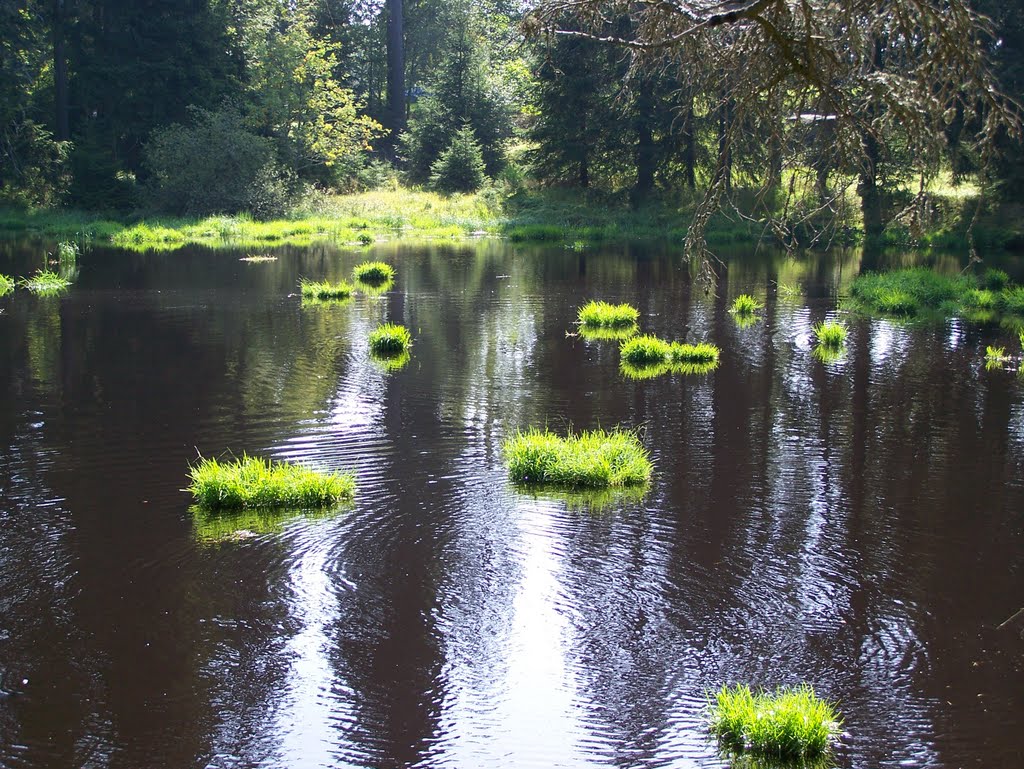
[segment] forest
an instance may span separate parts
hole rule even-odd
[[[554,195],[628,210],[653,206],[684,215],[682,227],[700,242],[712,217],[724,210],[786,244],[813,245],[867,235],[963,231],[977,219],[1006,220],[997,211],[1018,198],[1023,181],[1017,112],[1024,38],[1024,6],[1020,2],[891,0],[870,3],[700,2],[659,4],[494,0],[191,0],[185,5],[158,0],[13,0],[0,9],[0,204],[12,210],[74,209],[123,219],[241,213],[260,221],[296,216],[332,196],[382,188],[482,194],[496,216]],[[1004,232],[998,245],[1016,245],[1016,236]]]

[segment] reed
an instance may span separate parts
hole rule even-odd
[[[841,727],[841,716],[832,704],[817,697],[812,686],[804,684],[797,687],[778,688],[774,693],[752,691],[748,686],[723,687],[710,703],[709,728],[724,749],[737,754],[747,753],[761,757],[785,761],[813,760],[829,753],[838,740]]]
[[[653,469],[649,457],[636,432],[619,429],[609,431],[599,430],[568,433],[564,438],[547,430],[532,429],[525,432],[519,432],[504,441],[503,450],[511,479],[518,483],[575,489],[582,488],[604,488],[634,486],[648,483]]]
[[[211,510],[234,510],[254,508],[310,508],[330,506],[354,497],[355,480],[350,474],[322,473],[295,464],[274,462],[244,455],[239,459],[229,462],[221,462],[215,459],[202,459],[189,469],[190,482],[189,490],[200,505]]]
[[[581,327],[589,329],[613,329],[622,330],[636,327],[639,319],[639,313],[637,309],[626,303],[615,305],[602,301],[591,301],[578,310],[578,321]]]
[[[410,333],[404,326],[388,323],[378,327],[371,332],[368,339],[371,354],[378,357],[389,357],[407,354],[412,344],[412,338]]]
[[[318,282],[303,280],[300,284],[300,289],[301,295],[304,299],[327,300],[347,299],[353,294],[353,286],[345,281],[341,281],[337,283],[332,283],[325,281]]]
[[[812,325],[812,331],[819,345],[825,348],[836,350],[841,348],[845,343],[847,336],[847,329],[845,325],[839,322],[831,321],[826,321]]]
[[[71,284],[71,282],[57,273],[49,270],[41,270],[31,277],[22,279],[20,285],[30,291],[37,294],[47,296],[59,294],[68,288]]]
[[[392,281],[395,275],[395,272],[392,266],[386,263],[378,261],[368,262],[357,265],[353,271],[353,276],[356,282],[376,286]]]

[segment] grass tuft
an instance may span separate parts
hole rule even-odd
[[[369,336],[369,345],[371,354],[377,357],[392,357],[407,354],[412,344],[412,338],[410,332],[403,326],[389,323],[380,326],[372,331]]]
[[[213,510],[235,510],[255,508],[310,508],[330,506],[354,497],[355,481],[351,475],[334,473],[327,474],[289,463],[274,463],[268,460],[243,455],[240,459],[230,462],[220,462],[215,459],[204,459],[190,468],[190,491],[201,506]]]
[[[672,351],[672,344],[652,335],[644,335],[629,339],[620,346],[620,353],[622,360],[634,366],[639,367],[667,363],[670,359]]]
[[[998,347],[990,345],[986,347],[986,362],[991,363],[1000,364],[1008,360],[1009,360],[1005,347]]]
[[[347,299],[353,294],[353,286],[345,281],[341,281],[337,283],[332,283],[325,281],[318,282],[303,280],[300,284],[301,295],[305,299],[327,300],[334,299]]]
[[[31,277],[22,279],[20,285],[30,291],[39,295],[50,296],[58,294],[67,289],[72,283],[57,273],[49,270],[41,270]]]
[[[841,323],[832,321],[828,321],[815,324],[811,329],[816,338],[819,345],[827,349],[836,350],[840,349],[845,343],[847,336],[847,329],[845,325]]]
[[[1001,293],[999,301],[1005,312],[1020,315],[1024,315],[1024,286],[1005,287]]]
[[[732,304],[731,312],[739,316],[750,316],[762,307],[752,296],[745,294],[738,295]]]
[[[714,695],[714,700],[710,705],[709,729],[724,749],[737,754],[747,753],[762,757],[785,761],[795,761],[818,758],[827,755],[838,740],[841,727],[841,717],[833,705],[817,697],[812,687],[805,684],[798,687],[781,688],[772,693],[762,691],[754,692],[747,686],[724,687]]]
[[[15,282],[12,277],[0,274],[0,296],[3,296],[13,291],[15,287]]]
[[[620,429],[585,431],[561,437],[547,430],[532,429],[526,432],[518,432],[503,443],[503,450],[511,479],[518,483],[566,488],[604,488],[634,486],[648,483],[653,469],[647,453],[635,432]]]
[[[720,357],[720,349],[716,345],[705,342],[701,342],[695,345],[678,343],[672,343],[670,347],[670,361],[675,364],[685,363],[694,364],[717,364]]]
[[[622,330],[636,327],[639,317],[639,313],[637,309],[626,303],[615,305],[602,301],[592,301],[579,309],[578,314],[578,321],[582,327],[590,329],[617,329]]]
[[[357,265],[353,271],[353,275],[356,282],[367,284],[372,286],[376,286],[393,281],[395,274],[394,268],[384,262],[376,261],[374,262],[367,262]]]
[[[998,292],[1004,289],[1009,284],[1010,280],[1008,273],[999,269],[987,269],[982,278],[982,283],[985,288],[991,291]]]

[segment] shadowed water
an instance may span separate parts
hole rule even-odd
[[[846,352],[829,364],[813,357],[811,326],[829,315],[862,265],[860,254],[734,256],[715,297],[706,295],[678,256],[619,249],[574,253],[483,242],[462,246],[277,249],[275,262],[242,263],[242,253],[193,249],[153,256],[86,249],[73,288],[60,298],[36,298],[21,290],[0,300],[0,767],[25,767],[724,767],[704,729],[708,691],[736,681],[769,687],[807,680],[843,710],[847,735],[835,761],[841,767],[1007,767],[1024,765],[1024,626],[997,627],[1024,604],[1024,376],[983,367],[986,344],[1020,347],[1008,330],[959,323],[919,326],[850,317]],[[648,495],[590,499],[519,491],[507,482],[499,445],[517,427],[639,427],[657,469]],[[229,452],[257,454],[357,474],[355,504],[330,514],[208,520],[189,511],[188,462]],[[573,337],[576,308],[593,297],[638,306],[643,330],[681,341],[714,340],[723,359],[713,374],[632,380],[619,370],[617,343]],[[340,280],[365,258],[384,258],[398,269],[390,292],[306,307],[296,295],[300,278]],[[385,320],[405,324],[415,339],[411,362],[392,373],[369,358],[366,334]],[[0,272],[26,274],[39,262],[41,248],[3,244]],[[765,304],[760,323],[741,329],[727,311],[733,296],[744,291]]]

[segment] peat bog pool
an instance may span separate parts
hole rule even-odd
[[[716,296],[707,296],[677,256],[622,249],[575,252],[484,241],[459,245],[279,248],[274,262],[242,263],[243,252],[192,249],[145,255],[95,248],[81,254],[73,287],[60,297],[36,297],[21,289],[0,299],[0,766],[150,769],[193,767],[725,767],[705,729],[708,691],[736,682],[769,687],[806,681],[841,708],[846,735],[833,763],[839,767],[1024,767],[1024,627],[999,625],[1024,605],[1024,376],[984,367],[985,346],[998,343],[1021,357],[1015,333],[957,322],[917,325],[851,316],[844,354],[827,363],[812,356],[812,325],[835,315],[837,298],[862,267],[860,254],[734,256]],[[638,427],[656,469],[647,493],[594,498],[525,492],[508,482],[500,443],[520,427],[584,428]],[[296,461],[357,476],[356,500],[332,514],[225,518],[194,513],[184,489],[191,461],[229,452]],[[714,341],[722,361],[711,374],[631,379],[620,372],[618,343],[572,336],[578,308],[593,298],[636,305],[642,331],[678,341]],[[336,303],[302,303],[300,279],[342,281],[367,257],[396,266],[389,290]],[[405,325],[414,339],[409,363],[388,368],[369,357],[367,334],[384,321]],[[0,244],[0,273],[27,274],[38,262],[39,247]],[[727,309],[740,292],[764,304],[758,323],[741,328]]]

